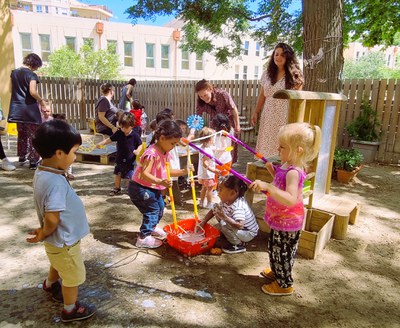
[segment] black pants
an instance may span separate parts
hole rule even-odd
[[[7,158],[6,157],[3,146],[1,141],[1,137],[0,140],[0,160],[5,159],[3,158]]]
[[[270,265],[280,287],[285,288],[289,287],[293,285],[292,270],[294,263],[295,257],[297,250],[301,231],[285,232],[287,231],[279,231],[271,229],[269,236],[268,246],[268,250],[270,261]]]

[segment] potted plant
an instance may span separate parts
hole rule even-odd
[[[363,161],[363,156],[361,152],[355,149],[336,148],[334,154],[334,161],[333,166],[337,174],[337,180],[343,183],[347,183],[354,178],[361,168],[361,164]]]
[[[377,111],[373,109],[369,101],[364,99],[361,105],[361,111],[360,115],[351,122],[346,128],[348,133],[351,138],[352,136],[351,144],[352,148],[359,150],[363,154],[364,158],[364,163],[372,163],[375,159],[379,144],[380,131],[379,130],[381,125],[378,119]]]

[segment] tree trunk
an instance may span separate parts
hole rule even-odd
[[[303,68],[305,79],[305,85],[304,90],[326,92],[341,93],[341,76],[344,62],[343,55],[343,0],[303,0],[303,14],[304,40],[303,55],[304,61]]]

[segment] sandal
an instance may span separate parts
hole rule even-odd
[[[269,280],[273,281],[277,279],[276,278],[273,272],[270,268],[265,268],[260,274],[264,277],[268,279]]]
[[[121,188],[118,188],[114,187],[109,193],[110,196],[114,196],[120,194],[121,194]]]

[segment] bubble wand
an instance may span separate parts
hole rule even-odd
[[[230,138],[233,141],[238,144],[242,146],[249,151],[253,153],[256,157],[260,159],[265,163],[269,162],[268,161],[263,155],[252,148],[234,136],[228,133],[227,131],[223,130],[222,132],[225,136]]]
[[[176,213],[174,199],[173,194],[172,187],[168,187],[169,196],[170,198],[170,202],[172,213],[173,221],[175,230],[178,230],[178,227]],[[167,179],[169,181],[171,181],[170,172],[170,163],[168,162],[165,163],[166,167]]]
[[[224,164],[219,160],[213,156],[204,151],[204,150],[191,142],[187,139],[185,138],[181,138],[182,142],[197,150],[200,154],[201,153],[209,158],[219,165],[225,170],[232,174],[243,181],[248,184],[250,184],[254,181],[252,181],[245,176],[237,172],[228,166],[229,165]],[[268,193],[266,191],[261,191],[266,194]]]

